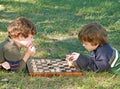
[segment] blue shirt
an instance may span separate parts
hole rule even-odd
[[[97,72],[102,71],[107,71],[110,67],[110,63],[109,63],[112,58],[113,58],[114,54],[114,49],[108,44],[105,45],[97,47],[97,49],[92,52],[89,56],[87,56],[80,54],[80,55],[76,61],[76,62],[80,69],[84,69],[89,71],[90,70]]]

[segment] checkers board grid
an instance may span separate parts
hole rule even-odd
[[[54,59],[56,60],[48,59],[30,59],[29,61],[28,59],[27,65],[30,76],[44,76],[48,77],[53,76],[81,76],[82,74],[81,70],[79,69],[74,68],[76,67],[69,67],[68,63],[66,62],[68,61],[64,61],[60,59]]]

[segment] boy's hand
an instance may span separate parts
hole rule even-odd
[[[34,45],[33,47],[33,44],[30,44],[27,48],[28,48],[27,53],[30,55],[28,56],[32,56],[36,53],[36,49]]]
[[[74,51],[71,55],[67,55],[66,58],[67,61],[69,66],[71,67],[74,66],[73,63],[76,59],[77,61],[77,57],[78,58],[80,54],[75,52]]]
[[[31,55],[32,57],[36,52],[36,51],[35,47],[31,45],[32,46],[29,46],[27,51],[23,58],[23,59],[25,63]]]
[[[74,66],[73,63],[73,61],[67,60],[67,62],[69,66],[70,67]]]
[[[80,54],[75,52],[74,52],[70,55],[72,55],[74,60],[77,60]]]
[[[71,55],[66,55],[66,60],[68,61],[72,61],[73,60],[73,56]]]
[[[73,61],[78,59],[76,58],[78,58],[80,54],[75,52],[74,51],[71,55],[67,55],[66,58],[66,60]]]
[[[31,56],[35,54],[36,52],[36,48],[33,46],[32,46],[28,48],[28,52],[29,52]]]
[[[4,62],[3,64],[2,62],[2,67],[7,70],[10,69],[10,64],[8,62]]]

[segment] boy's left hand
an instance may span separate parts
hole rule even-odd
[[[80,54],[75,52],[74,51],[71,55],[73,58],[73,60],[77,60]]]
[[[25,63],[31,55],[32,57],[36,52],[36,51],[35,47],[31,45],[31,46],[28,47],[27,51],[24,56],[23,59]]]
[[[78,58],[80,54],[75,52],[74,51],[71,55],[67,55],[66,58],[66,60],[73,61],[78,59],[76,58]]]
[[[28,54],[29,52],[30,56],[33,56],[36,52],[36,48],[34,46],[30,46],[28,49]]]

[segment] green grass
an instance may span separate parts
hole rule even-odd
[[[0,43],[4,40],[7,35],[7,27],[11,21],[17,18],[17,17],[24,16],[32,20],[36,25],[38,32],[36,36],[35,37],[35,43],[34,43],[37,49],[37,52],[34,57],[45,58],[59,58],[64,59],[66,55],[71,53],[74,52],[78,52],[86,54],[86,55],[89,54],[82,46],[77,37],[77,34],[81,27],[91,22],[95,21],[101,23],[107,29],[109,36],[109,41],[111,45],[120,51],[120,18],[120,11],[119,9],[120,5],[120,1],[118,0],[0,0]],[[46,77],[31,77],[26,74],[21,74],[9,73],[5,71],[0,71],[0,79],[7,77],[11,80],[7,83],[3,82],[0,82],[0,89],[119,89],[120,87],[120,75],[118,75],[112,74],[107,72],[99,73],[88,72],[84,71],[84,76],[80,77],[54,77],[50,78]]]

